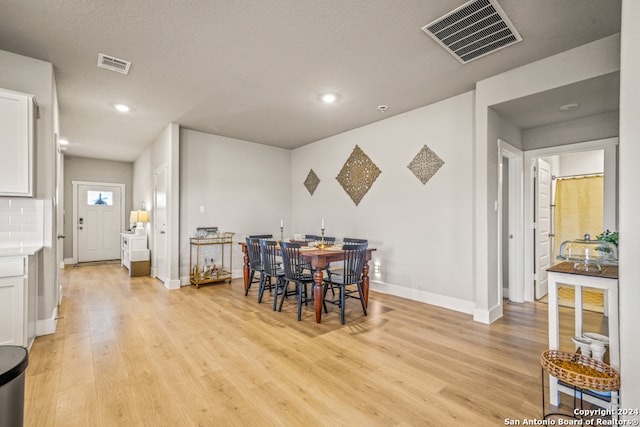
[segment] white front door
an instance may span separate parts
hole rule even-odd
[[[154,240],[154,257],[155,277],[167,283],[169,279],[168,272],[169,271],[167,251],[167,166],[161,166],[155,171],[154,208],[152,224]]]
[[[536,277],[535,298],[538,299],[547,294],[548,286],[548,275],[547,270],[551,265],[551,241],[550,237],[551,217],[551,169],[550,164],[538,158],[536,172],[536,210],[535,214],[536,230],[535,236],[536,242],[535,255],[536,270]]]
[[[120,187],[116,186],[82,184],[78,186],[77,209],[78,262],[83,262],[120,259],[121,207],[122,202]]]

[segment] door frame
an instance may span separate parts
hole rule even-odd
[[[509,252],[509,273],[510,278],[516,277],[517,281],[509,280],[508,297],[510,301],[519,303],[524,302],[524,266],[523,262],[524,254],[523,186],[524,152],[515,147],[502,139],[498,139],[498,162],[499,166],[498,181],[498,193],[497,238],[498,246],[497,267],[500,297],[502,301],[503,284],[504,280],[502,273],[503,263],[502,250],[503,226],[503,187],[504,183],[503,166],[503,157],[509,159],[509,167],[508,176],[509,188],[508,213],[514,240],[512,247]]]
[[[154,171],[153,196],[153,210],[152,227],[151,227],[153,239],[153,259],[151,271],[152,276],[162,281],[169,288],[170,276],[170,265],[165,265],[167,277],[158,277],[159,272],[158,253],[157,243],[159,239],[158,233],[157,212],[158,212],[157,203],[157,193],[158,175],[164,171],[165,188],[166,196],[165,207],[165,219],[168,223],[164,226],[168,229],[169,209],[169,200],[168,196],[169,180],[168,174],[169,170],[167,163],[165,162],[156,167]],[[170,259],[169,239],[165,229],[165,249],[164,258],[168,264]]]
[[[119,187],[121,196],[121,208],[120,206],[121,214],[121,232],[124,230],[125,222],[126,185],[121,183],[112,183],[88,181],[80,181],[72,180],[73,195],[72,197],[73,203],[72,222],[71,226],[72,230],[73,246],[72,264],[78,264],[78,235],[77,231],[78,211],[78,187],[81,185]]]
[[[533,236],[533,200],[535,196],[533,175],[535,163],[538,158],[566,154],[604,149],[604,229],[618,230],[617,187],[618,176],[617,161],[617,149],[619,138],[614,137],[596,140],[524,151],[524,163],[526,170],[524,174],[524,223],[526,232],[524,242],[524,301],[534,301],[534,253],[533,249],[535,242]]]

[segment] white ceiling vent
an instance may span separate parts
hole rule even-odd
[[[127,75],[131,66],[131,62],[116,58],[115,57],[99,53],[98,58],[98,67],[117,72]]]
[[[519,42],[522,38],[499,5],[496,0],[472,0],[422,28],[426,33],[434,39],[461,62],[466,63],[513,44]]]

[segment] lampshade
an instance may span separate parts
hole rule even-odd
[[[149,215],[148,211],[144,210],[140,210],[139,212],[138,210],[138,222],[147,223],[149,222]]]
[[[136,211],[131,211],[130,216],[130,223],[145,223],[149,222],[149,216],[148,211],[142,210],[134,210]]]

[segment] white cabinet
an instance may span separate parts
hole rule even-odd
[[[38,251],[34,254],[29,256],[14,256],[0,257],[0,345],[15,345],[30,348],[36,333],[38,266]]]
[[[0,196],[34,196],[34,148],[35,98],[31,95],[0,89],[0,150],[2,154],[0,158]]]
[[[129,270],[130,276],[145,276],[150,274],[150,253],[148,248],[147,250],[147,235],[137,235],[130,233],[121,233],[121,264]]]

